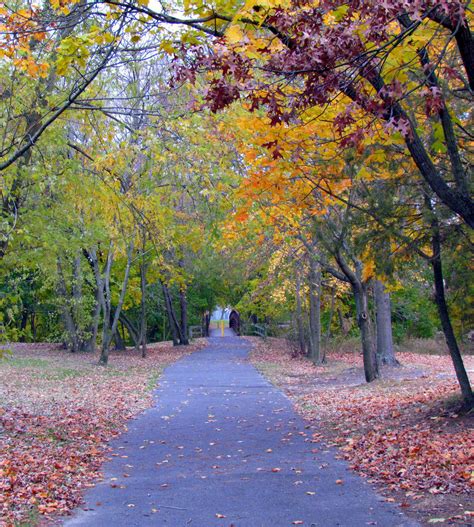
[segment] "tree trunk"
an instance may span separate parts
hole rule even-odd
[[[375,380],[379,377],[379,372],[375,345],[371,319],[368,307],[368,301],[367,286],[359,282],[359,283],[351,283],[356,305],[357,319],[361,335],[361,340],[363,355],[364,370],[366,381],[371,382]]]
[[[147,353],[147,324],[146,301],[146,265],[144,252],[146,250],[143,246],[142,256],[142,260],[140,268],[141,301],[140,304],[140,341],[141,347],[142,357],[145,358]]]
[[[36,336],[37,338],[36,330],[36,326],[35,322],[36,318],[35,312],[32,312],[31,315],[30,323],[31,327],[33,342],[36,342]]]
[[[441,255],[441,246],[440,235],[437,221],[435,218],[432,223],[433,229],[432,243],[433,257],[431,261],[433,271],[435,290],[435,300],[446,342],[455,370],[457,379],[460,386],[464,402],[464,408],[469,412],[474,406],[474,398],[470,381],[465,368],[461,354],[450,319],[449,312],[446,300],[443,273]]]
[[[57,257],[58,284],[58,293],[61,303],[61,310],[67,335],[66,343],[68,348],[74,353],[79,350],[79,345],[76,325],[70,308],[67,288],[62,266],[61,258]]]
[[[179,335],[178,326],[176,322],[176,317],[174,313],[174,310],[168,288],[162,281],[162,289],[165,302],[165,306],[168,317],[169,324],[172,336],[173,344],[175,346],[179,345],[180,341]]]
[[[377,355],[379,363],[398,367],[399,363],[395,357],[392,334],[391,307],[390,294],[386,292],[384,284],[379,280],[375,280],[374,288],[376,311],[376,325],[377,347]]]
[[[26,342],[25,330],[26,330],[28,319],[30,314],[28,310],[23,308],[22,313],[20,325],[20,336],[19,341],[22,342]]]
[[[111,307],[110,288],[110,276],[113,257],[113,246],[111,242],[109,249],[103,274],[100,273],[97,261],[98,279],[98,285],[100,282],[102,294],[101,297],[102,305],[103,321],[102,342],[101,351],[99,359],[99,364],[107,365],[108,361],[109,349],[112,337],[112,334],[110,326],[111,313],[110,311]]]
[[[334,314],[335,306],[336,288],[332,286],[331,299],[330,310],[328,324],[326,331],[325,338],[325,342],[327,345],[331,337],[331,330],[332,322]]]
[[[73,271],[72,276],[72,299],[73,303],[72,306],[71,311],[77,330],[79,330],[77,322],[80,320],[80,315],[82,299],[82,279],[81,256],[80,251],[76,256],[73,261],[72,268]],[[78,334],[78,346],[82,349],[82,335],[80,339]]]
[[[131,241],[127,250],[127,262],[122,283],[121,292],[114,314],[111,325],[109,327],[110,321],[111,310],[110,281],[110,274],[111,262],[108,266],[109,272],[106,274],[105,279],[107,295],[106,304],[106,312],[104,318],[104,335],[99,363],[105,366],[108,362],[110,344],[113,336],[117,330],[118,323],[120,315],[125,298],[132,260],[134,244]]]
[[[127,330],[134,343],[135,348],[136,352],[140,350],[140,345],[141,341],[139,329],[135,327],[130,319],[122,312],[120,315],[120,320]]]
[[[209,311],[207,311],[203,314],[202,319],[202,324],[201,322],[203,338],[204,337],[209,337],[210,319],[210,315]]]
[[[115,343],[115,350],[118,351],[125,351],[126,347],[123,336],[120,332],[119,326],[117,326],[117,328],[114,334],[113,339]]]
[[[186,290],[183,286],[180,290],[180,311],[181,333],[182,337],[181,338],[181,345],[189,345],[188,331],[187,310],[187,305]]]
[[[321,303],[320,299],[321,287],[321,273],[314,260],[310,255],[309,262],[310,271],[309,274],[309,340],[310,345],[309,350],[309,358],[316,364],[321,364],[321,320],[320,313]]]
[[[89,336],[87,340],[83,342],[82,346],[82,350],[86,352],[95,352],[97,343],[97,339],[99,322],[100,316],[101,306],[98,289],[99,286],[96,283],[96,290],[94,311],[92,315],[92,319],[89,326],[88,330]]]
[[[298,344],[301,355],[304,355],[306,350],[304,330],[302,313],[301,292],[301,285],[299,269],[296,269],[295,299],[296,301],[296,318],[297,332]]]

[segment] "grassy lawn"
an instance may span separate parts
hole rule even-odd
[[[70,354],[53,345],[39,344],[15,344],[0,362],[0,526],[32,526],[51,515],[65,514],[78,504],[85,489],[99,477],[101,466],[107,455],[107,443],[126,429],[127,421],[152,405],[152,393],[164,368],[176,360],[202,346],[202,341],[196,340],[191,346],[174,348],[168,343],[150,345],[148,355],[144,360],[135,350],[111,353],[109,367],[97,366],[98,357],[90,354]]]

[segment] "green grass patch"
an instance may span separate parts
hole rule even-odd
[[[103,369],[103,374],[110,377],[124,377],[128,375],[128,371],[126,370],[114,369],[109,366],[108,367]]]
[[[28,358],[18,358],[12,357],[14,358],[7,358],[4,363],[6,365],[21,368],[46,368],[52,366],[52,363],[49,361],[44,359]]]
[[[39,512],[37,508],[36,507],[31,509],[26,513],[26,516],[24,520],[20,521],[15,521],[13,525],[15,526],[13,527],[33,527],[39,524],[40,518],[41,517]]]
[[[87,375],[87,371],[69,368],[58,368],[51,371],[39,372],[33,375],[34,377],[54,381],[59,381],[68,379],[73,378],[81,377]]]
[[[162,371],[161,369],[159,370],[155,370],[151,375],[148,381],[146,388],[147,391],[152,391],[156,389],[158,380],[161,375]]]

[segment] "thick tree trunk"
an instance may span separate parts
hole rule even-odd
[[[320,297],[321,289],[321,273],[314,259],[310,257],[309,268],[310,266],[309,279],[309,344],[309,358],[316,364],[321,364],[321,315],[320,317],[321,305]]]
[[[379,377],[379,372],[374,337],[370,315],[368,307],[368,300],[367,287],[361,283],[351,284],[355,299],[358,325],[360,330],[363,355],[364,370],[366,381],[371,382],[375,380]]]
[[[374,286],[374,290],[376,310],[376,326],[377,348],[377,355],[379,363],[394,366],[400,365],[395,356],[392,333],[391,308],[390,294],[386,292],[384,284],[379,280],[375,280]]]
[[[343,256],[339,250],[334,255],[340,269],[351,285],[352,291],[355,299],[357,319],[358,326],[360,330],[363,355],[364,370],[366,381],[371,382],[375,380],[379,377],[379,372],[374,337],[369,308],[367,284],[362,281],[362,263],[354,257],[351,258],[355,265],[355,270],[353,270]]]
[[[296,307],[296,318],[297,334],[298,344],[299,350],[301,355],[304,355],[306,350],[303,320],[302,312],[301,291],[301,285],[300,274],[299,269],[296,269],[295,295]]]

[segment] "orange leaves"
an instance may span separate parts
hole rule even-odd
[[[364,267],[362,273],[362,280],[365,282],[372,278],[374,276],[375,272],[375,263],[373,260],[369,260],[365,262]]]
[[[246,221],[249,217],[249,216],[248,212],[244,210],[240,210],[239,212],[234,215],[234,217],[235,221],[239,222],[243,222]]]
[[[46,63],[37,63],[30,55],[29,57],[16,59],[13,61],[14,65],[23,71],[27,73],[30,77],[35,78],[44,78],[47,76],[50,66]]]

